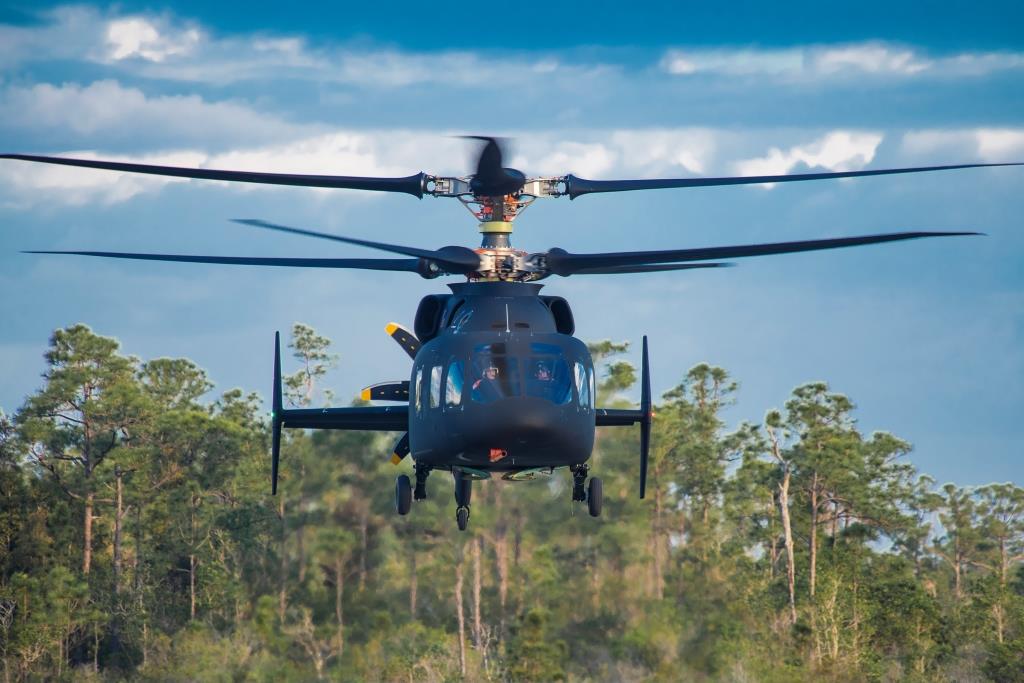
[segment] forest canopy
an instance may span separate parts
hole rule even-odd
[[[290,431],[283,447],[280,495],[269,496],[269,417],[258,394],[216,390],[203,370],[189,360],[123,356],[118,343],[80,324],[55,331],[47,347],[42,385],[11,415],[0,414],[0,650],[4,680],[179,680],[564,681],[1024,680],[1024,489],[1010,483],[968,488],[937,483],[908,462],[911,445],[893,434],[860,432],[853,401],[822,382],[800,385],[758,424],[726,425],[722,410],[737,400],[740,385],[722,368],[699,363],[657,402],[647,500],[637,500],[638,436],[633,430],[599,430],[592,466],[605,485],[604,516],[595,520],[570,504],[568,474],[522,483],[493,480],[477,485],[470,531],[456,531],[451,478],[436,472],[424,500],[406,518],[394,514],[393,477],[412,466],[388,463],[395,435]],[[284,381],[289,402],[302,406],[327,404],[326,375],[336,362],[328,339],[297,323],[290,342],[295,372]],[[604,341],[590,345],[601,374],[598,405],[625,407],[637,373],[621,357],[629,345]]]

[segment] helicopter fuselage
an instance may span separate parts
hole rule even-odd
[[[425,342],[415,357],[409,388],[409,443],[411,456],[419,464],[439,469],[466,468],[473,470],[507,472],[583,464],[591,455],[595,434],[594,373],[592,360],[585,344],[573,336],[572,317],[564,298],[539,296],[541,285],[499,282],[472,282],[450,286],[454,294],[424,299],[417,314],[417,336]]]

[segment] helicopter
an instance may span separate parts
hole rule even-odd
[[[727,267],[727,259],[822,250],[924,238],[980,235],[976,232],[916,231],[785,242],[684,249],[578,254],[559,248],[532,254],[512,247],[513,221],[537,199],[640,190],[776,183],[1020,165],[1020,161],[759,176],[593,180],[575,176],[533,177],[505,165],[502,140],[485,136],[465,136],[482,142],[474,173],[456,178],[421,173],[393,178],[271,173],[163,166],[113,161],[19,154],[0,154],[5,159],[187,178],[309,187],[350,189],[458,199],[479,222],[481,247],[449,246],[431,250],[341,236],[254,219],[235,219],[248,226],[360,246],[399,255],[405,258],[302,258],[153,254],[94,251],[26,251],[33,254],[67,254],[120,259],[259,266],[359,269],[416,273],[425,280],[453,274],[466,280],[449,284],[450,292],[426,294],[417,307],[412,331],[394,322],[384,328],[413,361],[410,379],[372,385],[361,392],[361,399],[398,405],[287,409],[283,407],[279,333],[275,333],[271,429],[271,494],[277,494],[282,428],[382,431],[403,433],[393,447],[392,464],[412,456],[415,484],[406,473],[395,478],[395,511],[408,515],[413,501],[427,498],[427,478],[434,469],[452,473],[457,527],[464,531],[468,526],[473,481],[497,477],[511,481],[528,480],[566,468],[572,474],[572,501],[585,502],[590,516],[601,516],[602,482],[588,470],[597,427],[639,425],[639,498],[645,497],[653,413],[647,336],[642,339],[639,409],[615,409],[596,406],[595,370],[587,345],[574,336],[575,326],[571,305],[561,296],[542,295],[539,281],[552,276],[609,275]]]

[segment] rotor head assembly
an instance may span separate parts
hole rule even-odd
[[[714,268],[732,265],[718,260],[829,249],[931,237],[978,235],[970,231],[907,231],[851,237],[690,249],[596,253],[573,253],[557,247],[536,254],[514,249],[511,242],[514,220],[537,199],[568,196],[572,200],[588,194],[644,190],[774,183],[875,176],[1002,166],[1020,166],[1024,163],[972,163],[934,166],[778,175],[687,178],[592,180],[572,175],[536,178],[504,165],[506,156],[503,141],[493,136],[464,136],[481,144],[473,174],[457,177],[431,175],[423,172],[396,178],[271,173],[176,167],[111,161],[18,154],[0,154],[0,159],[6,159],[175,177],[308,187],[352,189],[458,199],[477,218],[482,239],[479,249],[451,245],[435,249],[423,249],[335,235],[253,219],[238,219],[236,223],[359,246],[401,255],[406,258],[290,258],[157,254],[87,251],[34,251],[26,253],[71,254],[124,259],[263,266],[333,268],[413,272],[428,279],[446,275],[464,276],[471,281],[529,282],[553,276],[639,273]]]

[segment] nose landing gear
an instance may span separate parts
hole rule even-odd
[[[593,517],[597,517],[601,514],[603,499],[603,489],[601,480],[596,477],[591,477],[588,485],[587,480],[589,468],[585,463],[571,467],[573,482],[572,501],[587,502],[589,514]]]
[[[457,524],[460,531],[465,531],[467,527],[470,514],[470,506],[472,487],[472,479],[456,469],[453,474],[455,484],[456,518]]]

